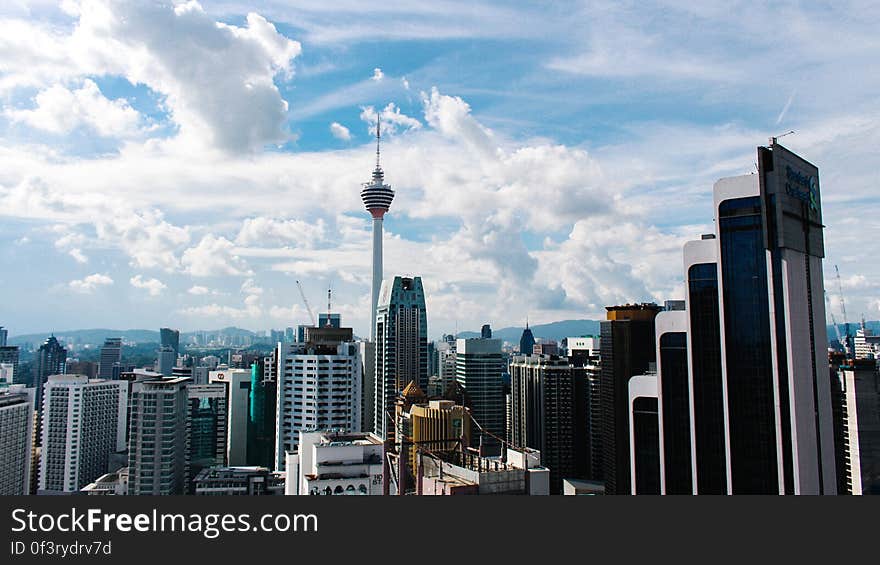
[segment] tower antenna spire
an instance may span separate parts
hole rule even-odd
[[[380,171],[380,138],[381,140],[380,127],[381,117],[377,114],[376,135],[376,169]]]

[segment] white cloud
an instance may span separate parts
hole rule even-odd
[[[333,122],[330,126],[330,131],[333,136],[338,139],[345,141],[351,140],[351,135],[350,130],[346,127],[342,125],[337,122]]]
[[[292,244],[299,247],[313,247],[324,240],[326,230],[324,221],[320,219],[312,224],[302,220],[283,220],[264,217],[246,218],[235,240],[239,245],[249,245],[266,246],[274,244]]]
[[[183,268],[193,276],[200,277],[231,275],[236,276],[249,274],[249,269],[246,263],[234,253],[235,245],[223,236],[216,236],[212,234],[206,234],[197,245],[184,251],[181,260]]]
[[[373,71],[373,76],[372,74],[371,80],[376,81],[380,81],[384,78],[384,74],[381,68],[376,67]]]
[[[192,295],[201,296],[211,294],[212,290],[207,287],[198,285],[193,285],[187,292]]]
[[[80,89],[70,90],[58,83],[38,93],[34,99],[36,108],[28,110],[6,110],[5,114],[14,121],[23,122],[34,128],[57,134],[66,134],[80,127],[90,128],[100,135],[123,137],[138,134],[140,115],[125,99],[107,100],[92,80],[86,79]]]
[[[112,285],[114,281],[108,276],[103,274],[95,273],[96,274],[89,275],[82,279],[69,281],[68,285],[73,291],[86,294],[91,293],[100,287],[105,286]]]
[[[0,60],[4,61],[0,90],[24,86],[41,86],[107,74],[124,76],[133,84],[143,84],[161,95],[172,121],[179,126],[178,141],[190,147],[210,146],[232,152],[259,150],[263,145],[283,142],[291,136],[285,128],[288,106],[274,82],[276,75],[288,79],[293,75],[292,60],[301,53],[301,45],[277,32],[275,26],[257,13],[248,13],[244,27],[217,22],[195,1],[183,3],[119,2],[112,0],[84,0],[76,7],[77,23],[70,34],[20,21],[0,20]],[[85,112],[100,133],[115,133],[130,126],[134,116],[126,106],[97,98],[99,94],[87,82],[81,95],[56,86],[49,90],[36,114],[24,116],[41,127],[66,131],[78,122],[57,112],[74,100],[85,99],[76,106],[93,109],[102,106],[113,113],[99,116]]]
[[[382,134],[392,134],[396,133],[398,128],[409,130],[419,130],[422,126],[421,122],[417,119],[403,114],[397,106],[393,103],[389,103],[378,115],[381,119],[380,129]],[[369,133],[374,133],[377,118],[377,112],[373,106],[368,106],[363,108],[359,118],[368,124]]]
[[[156,278],[145,278],[139,274],[131,278],[130,279],[130,283],[133,287],[146,290],[150,296],[159,296],[168,286]]]

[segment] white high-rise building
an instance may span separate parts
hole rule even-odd
[[[284,470],[286,454],[297,450],[301,431],[329,430],[351,432],[361,431],[361,405],[362,363],[358,344],[348,341],[331,345],[297,344],[278,344],[277,407],[275,465],[278,471]],[[334,328],[328,328],[326,332],[340,332]]]
[[[93,379],[80,375],[52,375],[44,386],[42,418],[41,451],[38,492],[57,494],[76,492],[107,472],[110,455],[126,448],[126,419],[128,387],[126,382]]]
[[[34,434],[34,402],[35,390],[21,385],[15,385],[0,388],[0,440],[0,496],[9,495],[29,495]]]

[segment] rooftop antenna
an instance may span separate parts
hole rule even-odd
[[[331,287],[332,286],[328,285],[328,291],[327,296],[328,300],[327,307],[327,319],[325,327],[332,327],[331,320],[331,299],[332,293]]]
[[[777,136],[770,137],[770,143],[771,145],[776,144],[778,139],[785,136],[796,133],[793,129],[789,131]]]
[[[376,136],[376,169],[379,170],[381,169],[380,164],[380,141],[381,137],[380,130],[381,117],[377,113]]]

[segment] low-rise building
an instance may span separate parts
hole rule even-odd
[[[301,432],[298,443],[299,452],[287,452],[286,457],[286,495],[383,495],[384,474],[383,469],[384,445],[380,437],[371,433]]]

